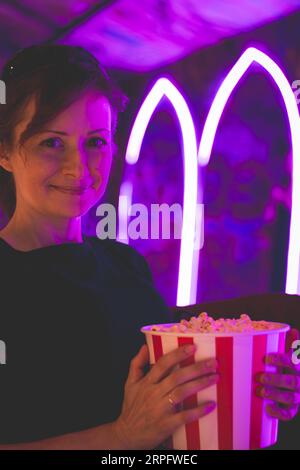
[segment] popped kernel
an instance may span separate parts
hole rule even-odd
[[[259,321],[251,320],[248,314],[242,313],[239,318],[232,318],[228,319],[220,318],[215,320],[206,313],[208,312],[201,312],[197,318],[194,314],[189,320],[183,319],[178,323],[175,323],[170,326],[162,325],[153,325],[151,329],[152,331],[192,333],[194,332],[201,333],[209,333],[218,332],[225,333],[236,332],[238,333],[255,331],[268,330],[281,327],[281,325],[263,320]]]

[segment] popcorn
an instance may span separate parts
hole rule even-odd
[[[197,316],[199,317],[193,316],[188,320],[182,319],[179,323],[175,323],[170,326],[164,325],[152,325],[151,331],[171,332],[192,333],[212,333],[216,332],[225,333],[239,332],[241,333],[246,332],[268,330],[281,327],[282,325],[262,320],[260,321],[254,321],[246,314],[241,314],[239,318],[232,318],[228,319],[220,318],[215,320],[206,313],[208,312],[202,312]]]

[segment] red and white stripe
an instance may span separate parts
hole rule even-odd
[[[177,367],[184,367],[204,359],[217,358],[219,365],[218,372],[220,376],[219,382],[185,399],[177,410],[193,408],[204,402],[212,400],[217,402],[217,407],[214,411],[198,420],[181,427],[175,431],[168,441],[167,446],[172,449],[195,450],[255,449],[269,446],[275,443],[277,439],[278,420],[267,415],[266,408],[269,401],[256,396],[255,391],[259,384],[253,379],[257,373],[265,371],[272,372],[275,367],[264,364],[264,355],[273,352],[284,352],[285,338],[286,332],[274,332],[273,329],[271,333],[252,335],[237,334],[230,336],[196,335],[192,337],[171,334],[152,334],[147,330],[146,337],[150,355],[150,364],[155,364],[161,356],[185,344],[197,343],[197,350],[194,356],[190,356]]]

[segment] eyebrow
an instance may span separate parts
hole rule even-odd
[[[49,129],[45,129],[40,132],[41,133],[49,132],[58,134],[63,135],[69,135],[66,132],[54,130]],[[87,135],[89,135],[100,131],[104,131],[111,132],[108,129],[104,128],[100,128],[88,132]]]

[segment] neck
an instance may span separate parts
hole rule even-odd
[[[81,217],[68,218],[59,217],[50,219],[42,214],[31,214],[31,216],[26,215],[26,217],[16,209],[15,213],[3,230],[0,231],[0,236],[10,243],[16,249],[26,251],[51,245],[55,245],[65,243],[83,243],[81,228]]]

